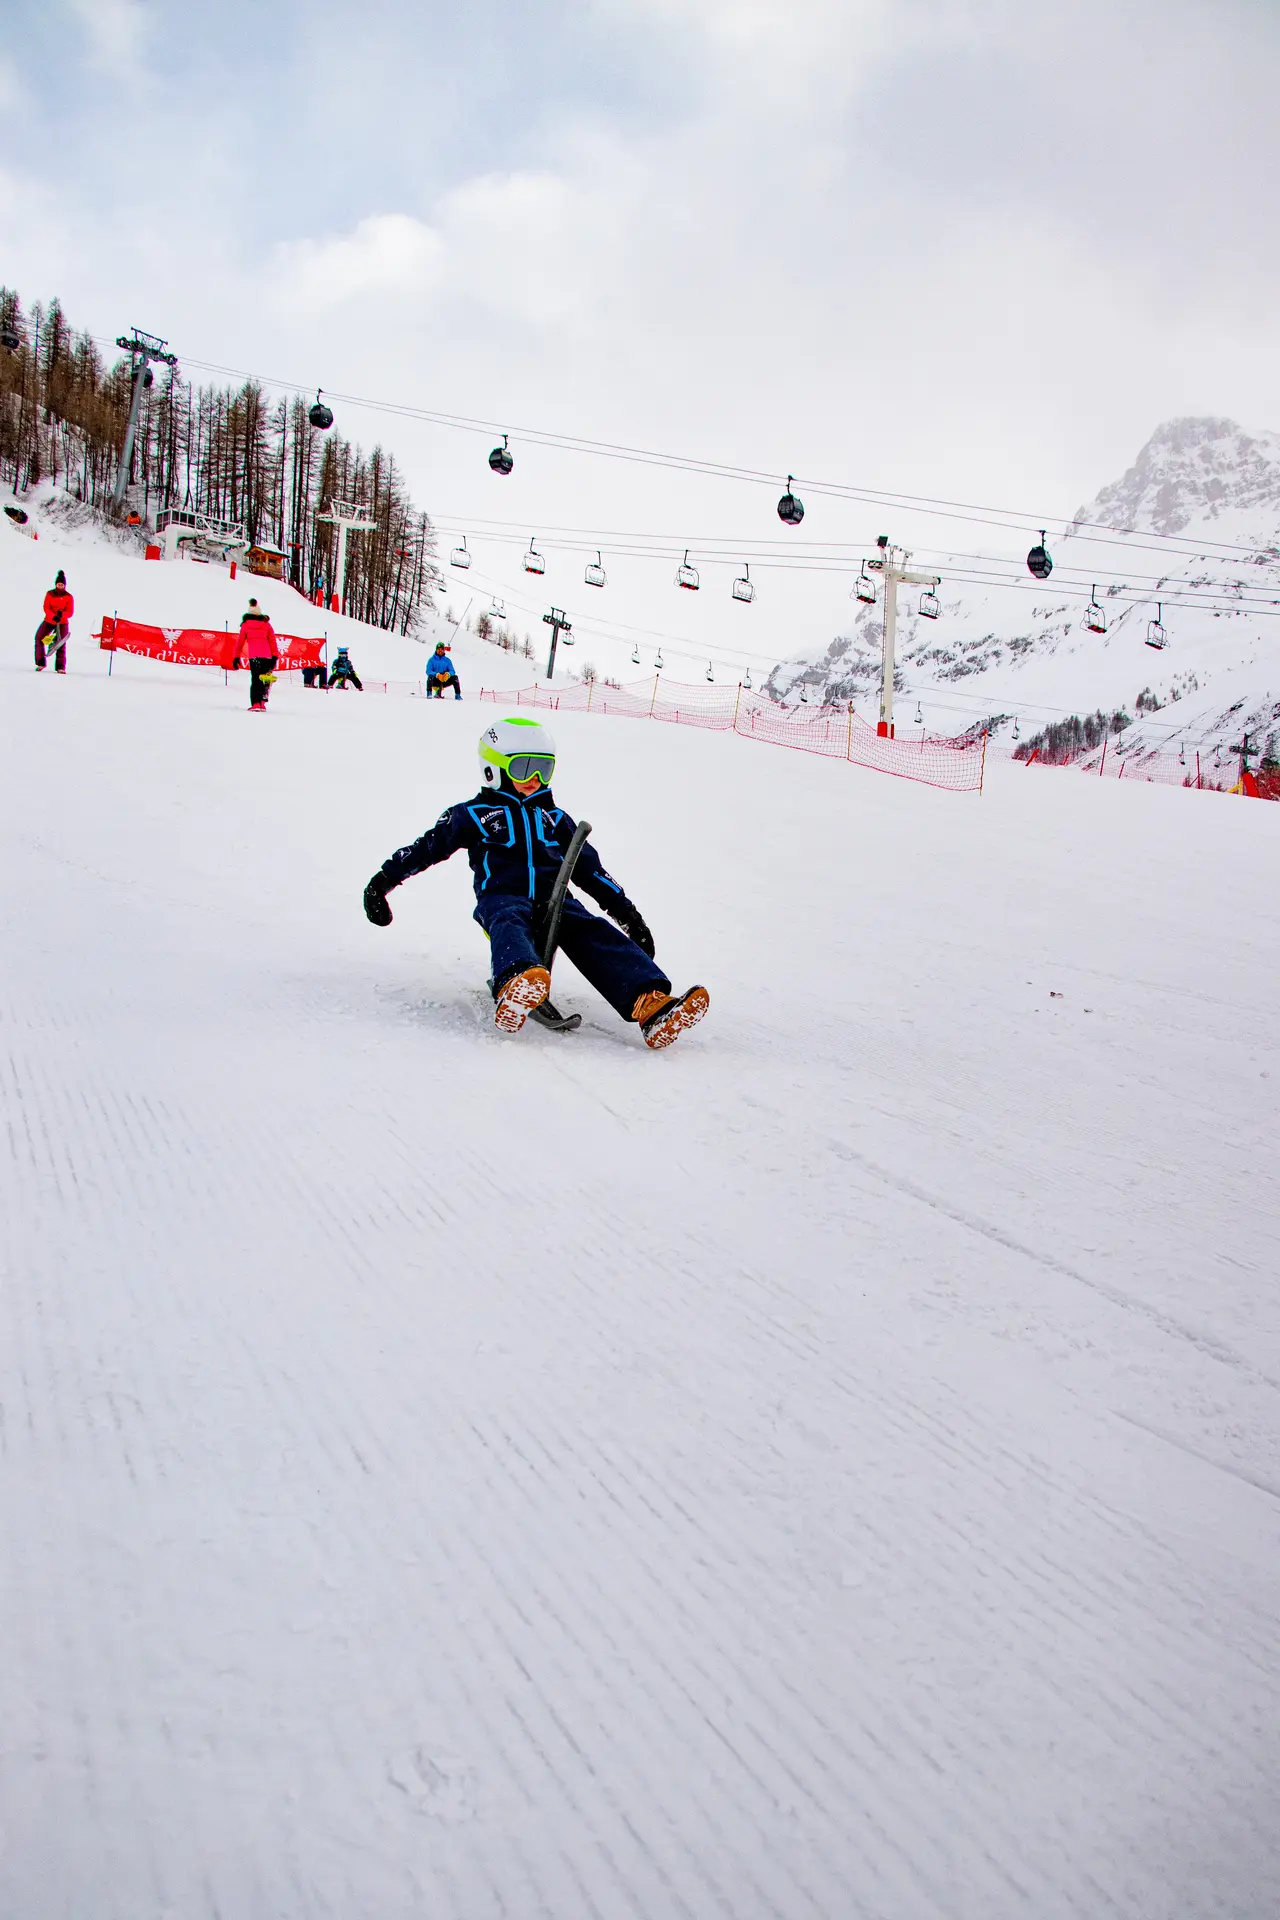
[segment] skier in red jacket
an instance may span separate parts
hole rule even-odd
[[[73,598],[68,589],[64,571],[58,570],[53,588],[44,595],[43,618],[35,633],[35,665],[37,671],[43,671],[47,663],[46,640],[53,638],[56,643],[47,650],[55,654],[55,669],[58,674],[66,673],[66,648],[69,635],[69,624],[74,608]]]
[[[265,711],[270,686],[275,678],[274,668],[278,657],[278,644],[269,617],[261,610],[256,599],[251,598],[241,621],[238,639],[238,659],[247,660],[251,675],[250,688],[250,711]]]

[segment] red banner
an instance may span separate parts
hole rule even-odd
[[[157,627],[113,616],[104,616],[98,638],[102,650],[121,650],[179,664],[212,666],[229,669],[235,665],[240,645],[238,631]],[[275,636],[279,650],[278,669],[320,667],[324,642],[319,638],[280,635]]]

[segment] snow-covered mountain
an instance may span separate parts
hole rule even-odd
[[[1265,548],[1270,543],[1275,558],[1274,535],[1280,524],[1280,433],[1249,433],[1230,420],[1211,418],[1173,419],[1157,429],[1123,477],[1105,488],[1076,518],[1124,530],[1142,530],[1194,539],[1198,533]]]
[[[1049,581],[1034,581],[1008,553],[990,555],[989,565],[940,553],[916,553],[916,562],[942,573],[940,619],[921,618],[913,594],[901,593],[898,655],[901,722],[947,733],[984,722],[1024,737],[1067,714],[1120,709],[1134,718],[1122,741],[1130,749],[1233,741],[1246,728],[1274,755],[1280,720],[1280,434],[1246,431],[1225,418],[1183,418],[1157,428],[1128,471],[1079,510],[1059,538],[1048,537],[1055,568]],[[880,681],[882,605],[859,605],[851,626],[819,655],[800,655],[776,667],[768,684],[775,697],[871,701]],[[1083,617],[1092,591],[1106,619],[1106,632],[1089,631]],[[1151,623],[1159,616],[1168,638],[1163,649],[1146,645]]]

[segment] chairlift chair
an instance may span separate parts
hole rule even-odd
[[[1149,621],[1145,644],[1158,650],[1162,650],[1167,644],[1168,636],[1162,622],[1162,603],[1158,603],[1156,619]]]
[[[804,505],[792,490],[794,476],[788,475],[787,489],[778,501],[777,511],[779,518],[787,525],[798,526],[804,518]]]
[[[596,562],[587,564],[584,575],[585,584],[599,588],[604,588],[607,583],[607,576],[602,564],[601,554],[598,549]]]
[[[508,436],[504,434],[501,447],[495,447],[488,456],[488,462],[491,470],[500,475],[507,476],[513,471],[514,459],[508,448]]]
[[[876,585],[868,572],[866,559],[861,563],[861,570],[850,598],[873,606],[876,602]]]
[[[463,570],[469,569],[472,564],[472,558],[467,547],[465,535],[460,545],[451,551],[450,564],[454,567]]]
[[[1098,633],[1104,633],[1108,630],[1105,612],[1097,601],[1096,584],[1092,590],[1092,599],[1085,611],[1083,625],[1090,631]]]
[[[507,619],[504,602],[495,598],[492,603],[489,612],[491,618],[496,620],[503,621]]]
[[[924,720],[921,702],[918,700],[916,713],[914,717],[914,724],[923,726]]]
[[[637,665],[641,664],[641,656],[637,643],[633,648],[633,653],[631,657],[632,663]]]
[[[6,323],[0,330],[0,346],[6,350],[12,352],[17,350],[21,343],[19,334],[11,324]]]
[[[523,558],[523,567],[526,572],[536,575],[545,575],[546,565],[543,556],[535,549],[531,537],[530,546]]]
[[[1028,552],[1026,562],[1029,571],[1037,579],[1046,580],[1053,570],[1053,561],[1045,546],[1046,531],[1041,530],[1039,544],[1032,547]]]
[[[749,578],[749,564],[744,563],[744,570],[743,575],[735,579],[731,589],[734,600],[745,603],[753,603],[755,596],[755,589]]]
[[[712,664],[709,660],[707,667],[706,676],[706,681],[714,683],[714,676]]]
[[[800,703],[807,704],[808,699],[806,686],[802,683],[800,693]]]
[[[675,575],[675,583],[677,587],[696,592],[700,587],[700,577],[697,569],[689,563],[688,550],[685,550],[683,562],[678,568]]]
[[[1016,740],[1021,738],[1019,721],[1016,715],[1015,717],[1012,737]]]
[[[741,684],[745,690],[751,691],[753,684],[750,669],[748,668],[745,673]]]
[[[308,413],[308,418],[312,427],[322,431],[328,430],[333,425],[334,417],[332,410],[323,402],[321,389],[317,389],[317,396]]]
[[[926,590],[921,597],[918,608],[919,616],[935,621],[940,615],[940,603],[935,593],[930,590]]]
[[[660,672],[664,666],[661,650],[660,648],[655,658],[655,669]]]

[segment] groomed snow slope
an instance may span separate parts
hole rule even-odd
[[[87,512],[46,489],[34,499],[22,498],[40,535],[35,541],[0,519],[0,583],[5,595],[2,630],[5,659],[28,661],[43,596],[59,567],[65,569],[77,609],[72,625],[74,651],[83,667],[104,614],[116,614],[148,624],[218,628],[237,626],[251,594],[257,598],[280,632],[303,636],[328,636],[330,659],[339,645],[347,644],[361,678],[422,682],[431,650],[440,638],[449,645],[464,685],[524,687],[541,674],[546,660],[531,662],[456,628],[439,615],[424,616],[420,638],[406,639],[314,606],[292,587],[240,571],[234,581],[226,568],[186,561],[148,563],[115,548],[96,520],[68,530],[57,515]],[[565,679],[573,662],[562,655],[557,680]],[[122,657],[116,671],[131,665]]]
[[[0,1338],[5,1513],[0,1615],[0,1912],[27,1920],[373,1920],[1210,1920],[1269,1920],[1280,1908],[1280,1314],[1275,1283],[1276,807],[1000,768],[983,798],[949,796],[734,739],[585,716],[560,719],[561,802],[593,819],[602,855],[641,903],[677,981],[706,980],[712,1014],[667,1054],[651,1055],[562,962],[556,997],[587,1017],[576,1037],[495,1035],[461,861],[393,894],[394,927],[371,929],[358,901],[373,866],[473,786],[480,707],[277,689],[263,719],[217,677],[75,650],[66,680],[30,672],[27,610],[6,593],[0,678],[5,1280]]]

